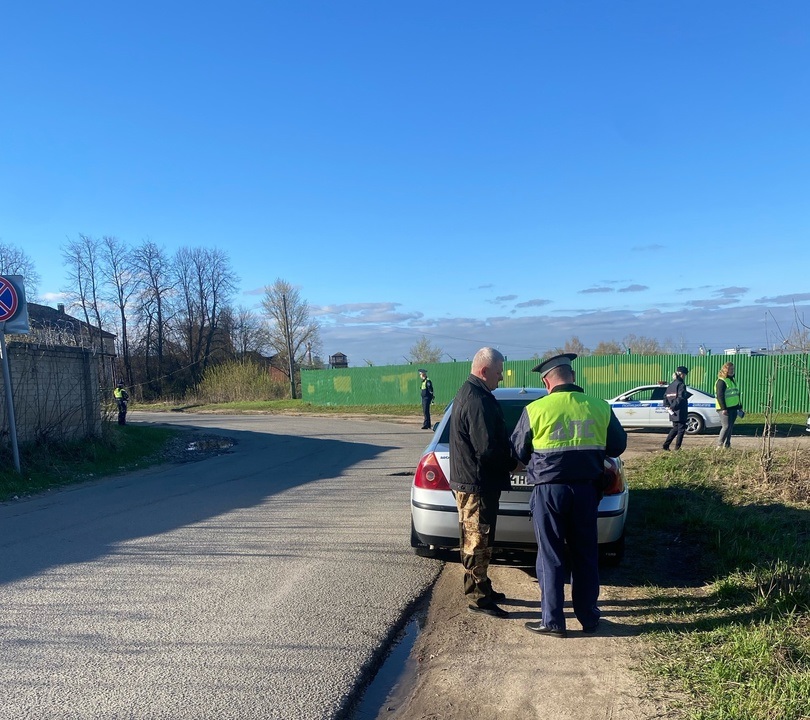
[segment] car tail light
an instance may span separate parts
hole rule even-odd
[[[609,481],[608,485],[604,491],[604,495],[610,495],[621,494],[625,488],[625,482],[623,468],[620,460],[613,458],[606,458],[605,463],[605,474]]]
[[[431,490],[450,490],[449,484],[434,453],[430,452],[421,459],[416,470],[414,481],[415,486],[419,488]]]

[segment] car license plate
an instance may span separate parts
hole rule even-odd
[[[525,473],[513,473],[510,477],[511,484],[512,488],[521,489],[528,489],[527,476]]]

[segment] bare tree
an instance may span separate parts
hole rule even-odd
[[[89,330],[91,346],[98,351],[102,350],[101,332],[103,324],[103,311],[101,297],[101,277],[99,251],[99,241],[81,233],[77,240],[69,240],[63,251],[68,281],[63,291],[68,304],[81,310]]]
[[[564,353],[574,353],[580,356],[586,356],[591,354],[590,350],[586,347],[584,345],[577,336],[573,336],[564,344]]]
[[[615,341],[601,341],[593,351],[593,355],[614,355],[623,354],[625,351],[619,343]]]
[[[631,334],[624,337],[622,342],[629,353],[640,355],[658,355],[663,353],[662,349],[659,343],[656,339],[643,336],[638,336]]]
[[[182,248],[176,253],[173,263],[173,273],[177,290],[177,328],[192,370],[193,382],[198,382],[210,361],[213,342],[218,331],[222,311],[226,309],[236,288],[237,277],[230,267],[230,261],[224,252],[218,249]]]
[[[236,308],[233,314],[231,335],[234,347],[238,357],[243,358],[251,351],[261,352],[269,346],[269,337],[267,328],[258,314],[252,310],[241,305]]]
[[[810,352],[810,326],[806,325],[796,312],[793,326],[790,332],[783,342],[782,347],[786,352],[793,353],[806,353]]]
[[[101,274],[106,283],[105,297],[115,306],[120,323],[119,328],[119,342],[127,385],[133,387],[133,379],[128,329],[128,319],[132,298],[139,289],[139,278],[134,266],[132,253],[124,243],[114,236],[104,236],[100,244]]]
[[[136,314],[140,328],[144,359],[145,380],[158,395],[162,394],[167,329],[166,325],[169,318],[170,299],[173,287],[170,271],[170,262],[163,249],[150,240],[146,240],[133,252],[133,266],[138,274],[140,289]],[[155,358],[155,373],[152,372],[151,356]]]
[[[12,245],[0,243],[0,275],[21,275],[24,279],[26,299],[36,302],[40,277],[36,270],[33,260],[22,250]]]
[[[427,364],[440,362],[442,356],[444,351],[441,347],[433,346],[428,338],[424,335],[409,349],[409,357],[410,361],[416,364]]]
[[[296,399],[296,366],[301,364],[306,352],[317,351],[320,344],[320,329],[318,323],[312,320],[308,303],[302,299],[298,290],[285,280],[279,278],[270,286],[266,287],[262,306],[268,318],[268,342],[278,355],[280,368],[290,380],[291,398]]]

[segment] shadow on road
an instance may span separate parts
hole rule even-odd
[[[4,555],[0,570],[0,584],[35,575],[49,568],[92,560],[114,551],[118,544],[138,538],[155,536],[183,527],[188,527],[239,508],[253,507],[274,495],[326,478],[338,477],[349,468],[379,456],[392,447],[380,444],[212,428],[216,433],[234,439],[236,451],[196,463],[170,464],[43,493],[19,502],[0,505],[0,551]],[[200,426],[171,425],[199,432]],[[398,467],[390,469],[393,475],[403,469]]]

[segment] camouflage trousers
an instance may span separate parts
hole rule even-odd
[[[455,494],[459,517],[460,558],[464,571],[464,593],[469,603],[481,606],[491,604],[492,585],[488,575],[488,569],[492,555],[492,546],[494,539],[499,503],[500,492],[483,494],[456,492]]]

